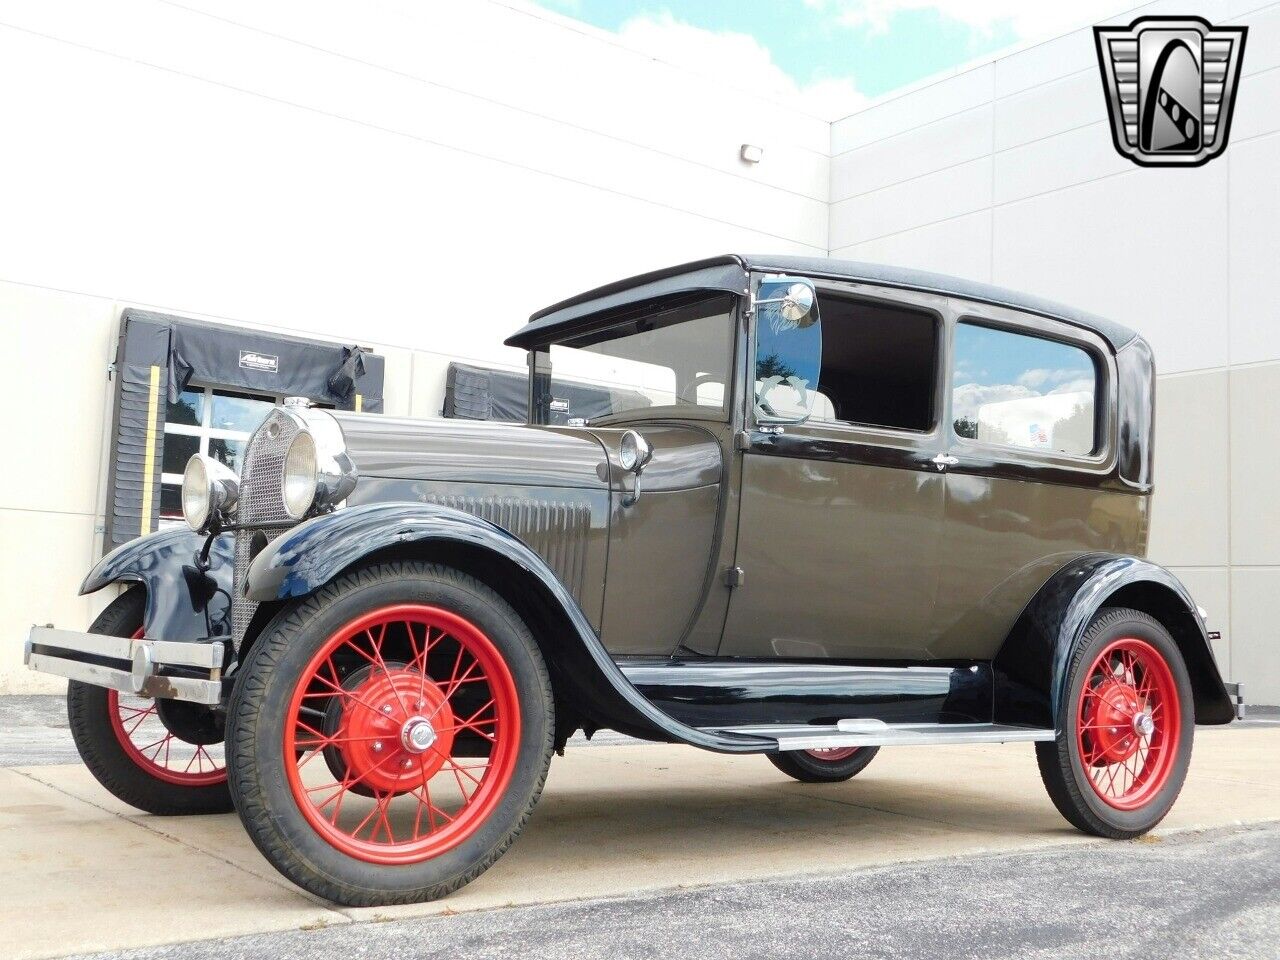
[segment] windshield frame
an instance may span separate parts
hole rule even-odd
[[[725,357],[723,398],[720,407],[700,404],[666,404],[634,408],[592,418],[582,425],[603,426],[646,420],[686,420],[728,423],[737,406],[737,386],[742,338],[742,296],[718,290],[701,290],[693,294],[686,294],[656,302],[636,305],[622,312],[605,315],[555,339],[534,345],[528,352],[528,423],[532,425],[550,425],[551,380],[554,372],[550,348],[557,346],[572,348],[574,341],[603,334],[672,312],[723,301],[728,308],[719,314],[730,327]],[[702,318],[673,321],[672,326]],[[619,332],[620,338],[638,331]]]

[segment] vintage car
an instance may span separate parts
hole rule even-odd
[[[844,781],[865,769],[883,745],[1031,742],[1050,798],[1068,822],[1093,835],[1128,839],[1151,829],[1169,812],[1187,773],[1196,724],[1229,724],[1243,708],[1238,687],[1219,676],[1204,615],[1173,574],[1145,560],[1152,493],[1153,357],[1146,341],[1123,326],[1004,289],[913,271],[824,259],[725,256],[654,272],[590,291],[540,311],[506,343],[528,351],[528,423],[414,419],[324,411],[292,399],[272,411],[246,444],[239,474],[199,454],[187,465],[182,494],[187,528],[142,537],[111,552],[86,577],[81,592],[126,586],[87,632],[33,627],[26,652],[30,667],[68,677],[70,728],[89,770],[120,799],[157,815],[237,810],[253,841],[276,869],[310,892],[346,905],[437,899],[475,878],[510,846],[535,807],[552,757],[577,733],[607,728],[642,739],[767,758],[782,773],[807,783]]]

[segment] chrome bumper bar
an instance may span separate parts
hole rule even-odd
[[[29,669],[145,697],[182,700],[209,705],[218,705],[222,697],[221,673],[224,661],[224,648],[221,642],[199,643],[126,638],[57,629],[50,626],[33,626],[25,645],[24,662]]]
[[[1243,692],[1243,685],[1239,683],[1225,683],[1224,685],[1235,706],[1235,713],[1237,721],[1246,719],[1246,707]]]

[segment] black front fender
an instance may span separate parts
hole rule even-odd
[[[82,596],[114,583],[140,582],[147,590],[143,630],[148,638],[177,641],[188,641],[231,636],[230,611],[233,541],[231,533],[216,538],[209,551],[207,569],[202,570],[196,560],[207,538],[185,528],[174,528],[131,540],[108,553],[92,569],[79,587]]]
[[[650,701],[625,676],[604,647],[579,605],[543,559],[513,534],[484,519],[448,507],[419,503],[377,503],[346,508],[302,523],[273,540],[254,557],[246,577],[245,597],[256,602],[282,601],[306,596],[367,558],[396,549],[400,555],[428,555],[432,544],[460,546],[496,559],[509,574],[498,591],[520,589],[536,595],[542,605],[555,611],[556,628],[536,636],[545,658],[569,689],[556,691],[600,725],[723,752],[757,752],[777,746],[771,739],[722,735],[681,724]]]
[[[1070,562],[1049,579],[1030,602],[994,660],[995,722],[1053,727],[1068,684],[1067,665],[1073,649],[1101,608],[1108,606],[1123,606],[1141,609],[1155,617],[1171,632],[1182,653],[1192,681],[1196,722],[1209,724],[1228,723],[1235,717],[1234,703],[1222,682],[1202,620],[1185,586],[1169,570],[1135,557],[1093,553]]]

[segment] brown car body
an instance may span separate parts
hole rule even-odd
[[[1052,731],[1065,655],[1099,609],[1121,602],[1157,617],[1178,640],[1192,676],[1198,722],[1229,723],[1236,706],[1215,665],[1203,617],[1177,578],[1145,559],[1152,488],[1154,362],[1145,340],[1120,325],[1018,293],[937,275],[833,260],[729,256],[662,270],[599,288],[538,312],[508,343],[530,351],[529,423],[410,419],[333,412],[360,477],[344,508],[300,523],[287,536],[243,502],[236,531],[212,544],[208,574],[234,598],[224,618],[193,614],[173,565],[147,558],[190,535],[172,531],[118,549],[86,578],[86,591],[124,578],[149,585],[148,634],[179,640],[229,636],[238,650],[250,644],[275,609],[365,559],[389,556],[448,557],[512,597],[542,636],[561,706],[559,743],[575,728],[611,727],[641,736],[739,752],[778,750],[769,723],[818,724],[856,718],[930,723],[990,723]],[[933,316],[938,337],[929,429],[897,430],[826,420],[779,425],[762,422],[749,391],[760,282],[782,276],[814,284],[819,312],[838,318],[837,302],[895,305]],[[732,357],[722,406],[646,406],[585,423],[552,423],[548,350],[562,343],[707,298],[722,298]],[[1094,359],[1096,374],[1096,447],[1086,455],[1016,449],[957,435],[946,413],[953,334],[961,319],[1078,346]],[[653,451],[639,478],[619,458],[626,432],[640,433]],[[257,434],[245,451],[246,471],[252,471]]]

